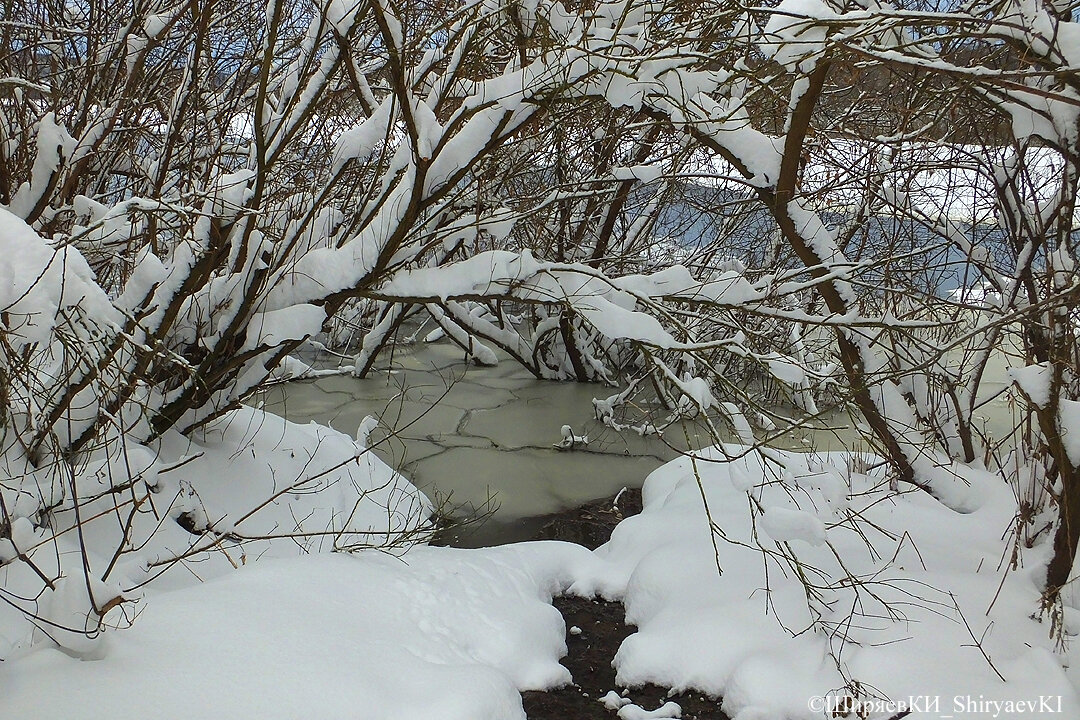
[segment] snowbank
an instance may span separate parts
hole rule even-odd
[[[297,559],[262,561],[196,587],[150,595],[132,629],[109,635],[110,648],[102,661],[80,661],[53,649],[39,649],[0,668],[0,708],[4,717],[122,720],[155,716],[274,720],[367,718],[373,720],[505,720],[524,718],[518,688],[546,688],[568,682],[568,671],[557,662],[565,650],[563,621],[549,600],[573,580],[572,569],[592,561],[588,550],[565,543],[541,543],[475,551],[416,547],[403,559],[379,553],[317,555]]]
[[[43,643],[10,657],[0,667],[0,709],[6,718],[138,718],[151,707],[166,715],[268,720],[302,717],[449,720],[521,720],[520,690],[556,687],[571,680],[558,660],[565,650],[563,622],[549,600],[561,592],[621,599],[637,632],[626,639],[614,659],[620,685],[652,683],[720,695],[734,720],[825,718],[836,705],[862,702],[872,718],[889,717],[912,703],[910,718],[1073,717],[1080,716],[1080,701],[1065,668],[1075,653],[1056,651],[1048,626],[1032,619],[1049,550],[1044,544],[1021,550],[1018,569],[1003,573],[1016,503],[1007,485],[986,473],[959,466],[938,469],[980,489],[970,512],[951,511],[924,492],[889,493],[884,479],[854,470],[868,464],[841,454],[768,453],[768,460],[737,445],[670,463],[650,475],[643,490],[645,511],[619,524],[609,543],[593,553],[568,543],[539,542],[476,550],[415,546],[401,557],[374,551],[254,561],[207,583],[176,590],[151,585],[132,629],[107,633],[99,660],[78,660]],[[202,490],[227,515],[240,499]],[[277,444],[278,459],[292,451],[284,440]],[[244,432],[236,418],[222,433]],[[219,462],[211,449],[203,462]]]
[[[1055,699],[1046,717],[1080,717],[1080,701],[1062,666],[1070,656],[1055,654],[1048,626],[1032,619],[1049,549],[1043,545],[1023,552],[1021,567],[1002,577],[1003,538],[1012,526],[1016,504],[1007,485],[980,472],[959,466],[939,470],[981,486],[981,506],[966,515],[948,509],[923,492],[890,495],[882,479],[851,472],[841,454],[772,453],[768,464],[755,454],[725,464],[703,461],[678,460],[655,471],[644,484],[644,512],[619,524],[610,542],[596,552],[604,563],[598,576],[574,586],[573,591],[624,599],[628,620],[640,629],[624,642],[615,659],[620,684],[652,682],[682,690],[691,686],[724,697],[724,708],[736,720],[821,717],[831,699],[841,700],[859,683],[855,699],[883,718],[905,708],[894,703],[926,697],[909,717],[937,718],[954,712],[956,698],[975,700],[961,715],[965,718],[1006,717],[992,701]],[[714,550],[702,504],[703,493],[718,533]],[[714,448],[707,458],[723,460],[722,452]],[[744,449],[729,445],[728,451],[735,456]]]
[[[243,408],[227,414],[190,439],[171,433],[153,448],[125,440],[108,443],[89,455],[74,484],[79,490],[80,528],[72,508],[60,505],[49,528],[34,528],[21,501],[51,488],[62,500],[65,486],[45,470],[16,472],[15,459],[7,458],[3,468],[15,486],[1,485],[6,509],[17,518],[16,548],[50,577],[65,577],[55,590],[46,589],[28,563],[15,561],[0,566],[5,603],[0,603],[0,659],[30,648],[59,642],[69,653],[96,658],[106,651],[92,638],[33,620],[34,615],[66,628],[94,630],[98,619],[89,609],[114,597],[137,599],[145,586],[160,591],[188,587],[230,572],[255,560],[369,546],[402,549],[416,540],[431,513],[430,503],[409,482],[348,436],[317,424],[299,425],[254,408]],[[97,587],[91,604],[85,586],[80,547],[85,546],[85,566]],[[125,608],[114,608],[105,618],[105,625],[126,624]],[[13,554],[0,545],[0,559]]]

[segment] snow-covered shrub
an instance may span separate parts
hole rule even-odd
[[[987,460],[1021,495],[1056,507],[1054,550],[1046,578],[1046,607],[1054,607],[1070,576],[1080,539],[1080,477],[1069,429],[1079,388],[1076,329],[1077,189],[1080,182],[1080,83],[1076,71],[1080,33],[1071,8],[1037,0],[964,3],[948,14],[905,2],[866,9],[832,2],[785,0],[759,16],[733,6],[711,19],[712,38],[730,38],[724,49],[737,57],[712,76],[699,65],[693,88],[656,81],[643,91],[642,105],[708,154],[716,185],[737,189],[768,216],[781,245],[778,257],[795,261],[773,279],[793,289],[810,289],[803,302],[785,313],[829,332],[842,387],[875,445],[892,467],[894,488],[914,483],[959,510],[967,503],[937,470],[955,460],[971,463]],[[1012,445],[1019,457],[978,431],[977,415],[995,391],[986,378],[1003,358],[1018,369],[1012,385],[1028,435]],[[1028,506],[1018,512],[1017,537],[1029,537],[1048,508]],[[975,315],[966,292],[948,293],[959,284],[985,286]]]
[[[6,27],[0,38],[0,254],[4,463],[0,584],[10,610],[75,652],[78,637],[95,635],[105,616],[166,567],[241,563],[255,545],[347,547],[392,542],[415,529],[427,506],[366,462],[366,448],[270,420],[242,405],[295,349],[328,328],[328,319],[342,313],[339,327],[363,327],[357,371],[364,372],[405,317],[419,308],[478,362],[496,362],[495,344],[545,377],[614,380],[626,366],[645,367],[710,407],[708,388],[678,358],[705,348],[666,306],[667,301],[729,305],[748,301],[738,273],[699,281],[688,270],[643,264],[641,250],[669,172],[690,152],[636,122],[638,99],[622,55],[657,18],[651,5],[606,6],[599,14],[543,2],[530,10],[467,2],[395,7],[380,2],[214,3],[195,10],[153,0],[120,13],[99,3],[22,0],[8,4],[29,21]],[[550,198],[512,193],[521,164],[550,168],[561,112],[573,105],[596,117],[555,147],[568,149],[607,126],[605,148]],[[547,227],[547,208],[571,214],[576,247],[556,237],[521,238],[530,217]],[[251,451],[257,466],[229,475],[228,490],[219,487],[227,457],[235,465]],[[680,61],[662,61],[654,71],[676,73]],[[380,525],[362,509],[382,507]],[[233,428],[260,427],[253,440]],[[584,206],[569,197],[585,188]]]
[[[70,653],[90,657],[98,650],[95,641],[104,627],[130,621],[141,587],[174,566],[188,567],[193,577],[206,578],[254,557],[309,551],[403,546],[420,538],[431,507],[413,487],[354,441],[327,428],[301,427],[251,408],[232,409],[184,436],[175,430],[153,431],[153,418],[166,390],[132,368],[138,352],[152,353],[127,329],[123,303],[107,296],[76,247],[49,243],[7,210],[0,209],[0,301],[5,309],[0,318],[0,536],[1,656],[17,646],[48,638]]]
[[[328,329],[339,343],[358,342],[355,373],[365,375],[408,317],[419,312],[478,363],[494,363],[500,349],[542,378],[588,380],[648,389],[670,418],[723,418],[748,445],[786,421],[816,416],[823,387],[850,407],[891,469],[892,489],[916,485],[961,511],[971,495],[937,469],[995,455],[973,428],[986,364],[1012,342],[1020,348],[1016,392],[1034,421],[1027,466],[1060,515],[1047,584],[1048,607],[1067,580],[1080,539],[1080,452],[1068,432],[1080,406],[1076,351],[1076,192],[1080,170],[1076,24],[1053,5],[1030,1],[974,2],[954,14],[786,0],[770,11],[633,0],[598,4],[434,2],[209,3],[197,8],[151,0],[123,13],[97,1],[17,0],[6,5],[30,21],[5,25],[0,38],[0,385],[6,474],[0,511],[0,592],[44,633],[86,635],[142,581],[109,585],[136,555],[145,571],[199,558],[243,562],[233,547],[272,540],[354,547],[339,535],[408,532],[390,484],[379,502],[391,519],[376,528],[351,510],[382,497],[368,484],[383,468],[344,472],[368,456],[354,443],[275,423],[241,405],[296,348]],[[237,425],[263,428],[252,446],[259,463],[286,451],[301,462],[267,488],[259,484],[278,460],[251,469],[247,511],[213,486],[222,461],[250,449]],[[961,330],[942,275],[975,273],[1001,301]],[[684,244],[679,263],[657,261],[657,246],[669,246],[681,205],[707,210],[720,231]],[[286,498],[311,501],[302,513],[252,531],[244,527]],[[615,408],[633,398],[625,389],[597,403],[597,415],[619,426]],[[87,524],[100,517],[116,525],[101,534]],[[306,467],[324,445],[333,457]],[[176,532],[188,542],[158,547]],[[72,607],[90,620],[72,624]]]

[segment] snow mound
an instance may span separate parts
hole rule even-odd
[[[964,479],[980,486],[981,505],[967,514],[950,510],[925,492],[889,493],[884,479],[849,471],[841,454],[816,455],[768,451],[768,461],[738,445],[712,449],[697,460],[682,458],[655,471],[644,484],[644,512],[623,521],[597,554],[605,564],[597,575],[572,587],[572,592],[624,600],[628,622],[639,627],[622,645],[615,659],[619,686],[653,683],[680,691],[691,687],[724,698],[724,709],[736,720],[755,718],[821,718],[824,707],[812,707],[814,698],[840,699],[859,686],[852,699],[870,709],[913,697],[939,698],[940,712],[913,712],[909,718],[935,718],[953,711],[955,697],[984,702],[963,717],[992,717],[1001,707],[990,702],[1053,696],[1055,718],[1059,695],[1065,716],[1080,716],[1080,703],[1063,667],[1069,656],[1055,653],[1048,625],[1033,620],[1049,550],[1045,544],[1024,550],[1021,566],[1001,579],[1002,536],[1012,525],[1016,502],[1005,482],[963,467]],[[702,496],[718,534],[711,538]]]
[[[609,543],[593,553],[565,542],[532,542],[474,551],[417,546],[402,555],[371,551],[274,558],[285,552],[280,542],[256,546],[266,556],[232,571],[207,552],[191,573],[218,573],[216,580],[174,590],[155,582],[126,632],[108,632],[92,652],[76,655],[43,643],[24,647],[0,665],[4,717],[136,718],[148,706],[193,717],[231,717],[233,720],[371,717],[380,720],[522,720],[520,690],[549,689],[572,679],[557,660],[566,652],[565,627],[551,597],[561,593],[597,595],[624,601],[628,622],[638,627],[614,656],[618,687],[652,684],[724,697],[724,708],[734,720],[829,717],[832,710],[870,709],[872,718],[912,709],[910,718],[937,718],[951,713],[971,719],[1012,716],[1003,708],[1022,708],[1025,717],[1080,717],[1080,700],[1066,667],[1076,664],[1070,652],[1057,649],[1046,625],[1033,618],[1049,552],[1048,540],[1023,550],[1017,569],[1003,574],[1002,547],[1017,506],[1007,483],[978,470],[953,466],[941,470],[980,488],[981,503],[969,512],[953,511],[925,492],[890,493],[884,478],[854,471],[845,454],[753,453],[743,446],[727,445],[672,462],[650,475],[643,489],[644,512],[618,524]],[[261,423],[254,443],[258,462],[271,462],[280,481],[292,461],[324,472],[359,447],[347,437],[269,419],[253,409],[212,427],[197,447],[200,454],[186,465],[191,477],[234,462],[232,476],[200,479],[199,496],[239,534],[250,444],[239,443],[249,423]],[[673,702],[651,711],[623,701],[614,691],[598,700],[620,718],[679,717]],[[376,489],[385,465],[352,470],[359,486]],[[328,455],[305,460],[289,457],[297,448],[325,448]],[[223,447],[249,447],[227,459]],[[269,509],[271,514],[296,513],[296,507]]]
[[[87,569],[93,581],[93,598],[99,606],[112,598],[137,599],[148,582],[157,591],[182,588],[229,573],[260,559],[374,546],[401,552],[423,535],[432,506],[414,486],[350,437],[316,424],[300,425],[247,406],[222,416],[190,439],[172,433],[151,448],[125,439],[88,453],[75,486],[80,489],[80,532],[71,532],[78,520],[70,509],[57,511],[49,530],[34,527],[20,500],[52,486],[44,472],[12,474],[13,460],[3,469],[18,481],[13,491],[3,486],[5,506],[17,517],[12,533],[17,544],[0,543],[0,559],[23,551],[42,572],[65,579],[53,589],[46,589],[28,563],[11,563],[0,568],[10,602],[0,603],[0,659],[40,645],[57,643],[82,657],[102,656],[86,582],[78,560],[80,544],[85,542]],[[131,513],[128,499],[108,490],[127,482],[146,510]],[[132,612],[116,607],[105,616],[105,625],[127,625]],[[35,613],[56,624],[45,629],[31,619]]]
[[[149,707],[165,716],[267,720],[371,718],[381,720],[523,720],[519,689],[543,689],[569,681],[568,672],[557,660],[565,651],[563,620],[549,601],[593,560],[587,550],[570,544],[548,542],[472,551],[415,546],[403,559],[372,551],[354,555],[330,554],[260,562],[203,585],[148,596],[141,616],[131,629],[107,639],[114,641],[102,661],[84,662],[49,648],[37,650],[0,669],[4,717],[110,719],[145,717]],[[55,691],[61,677],[64,690]]]

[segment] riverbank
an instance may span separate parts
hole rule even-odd
[[[163,717],[228,717],[234,720],[357,720],[545,720],[576,706],[610,719],[692,716],[691,698],[722,698],[718,708],[735,720],[773,718],[820,719],[828,699],[868,708],[910,697],[976,697],[984,710],[965,713],[965,720],[988,719],[999,702],[1054,697],[1054,710],[1029,715],[1047,720],[1080,715],[1075,650],[1060,647],[1048,624],[1033,616],[1050,542],[1044,537],[1019,551],[1017,567],[1001,567],[1002,534],[1013,526],[1016,503],[1008,485],[989,473],[960,465],[942,467],[941,483],[952,482],[963,509],[949,509],[921,490],[891,491],[881,472],[844,454],[770,452],[765,455],[730,444],[671,462],[651,474],[642,488],[640,514],[603,505],[584,509],[584,529],[573,519],[555,518],[551,530],[596,538],[598,526],[618,521],[607,543],[593,550],[575,543],[545,540],[474,549],[420,545],[395,553],[371,549],[333,552],[331,543],[297,547],[288,533],[266,540],[269,553],[240,555],[236,537],[247,522],[238,517],[232,534],[169,577],[176,585],[151,584],[136,604],[114,609],[106,633],[81,652],[44,642],[16,649],[0,666],[4,714],[33,720],[72,716],[85,720],[129,718],[133,694]],[[382,464],[355,464],[357,448],[346,436],[249,412],[233,429],[258,429],[240,456],[253,477],[281,477],[283,464],[336,449],[345,463],[323,455],[332,468],[387,472]],[[208,436],[201,449],[202,474],[230,484],[238,456],[220,454]],[[283,522],[296,502],[319,498],[301,493],[274,511]],[[1080,631],[1076,614],[1063,616],[1065,639]],[[667,688],[689,693],[686,709],[668,696]],[[372,480],[357,476],[339,478],[338,488]],[[627,704],[624,688],[648,688]],[[714,699],[698,717],[716,717]],[[524,704],[536,701],[540,707],[527,717]]]

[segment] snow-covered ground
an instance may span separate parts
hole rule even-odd
[[[0,569],[3,590],[0,614],[0,691],[5,689],[4,671],[19,664],[19,653],[57,642],[75,657],[91,658],[103,655],[103,643],[67,629],[95,628],[97,620],[88,618],[87,584],[79,568],[80,548],[85,548],[84,562],[96,585],[89,590],[99,606],[109,598],[134,599],[195,585],[260,560],[369,545],[390,549],[422,533],[431,505],[407,480],[350,437],[316,424],[299,425],[262,411],[246,408],[229,413],[189,439],[171,433],[153,448],[133,443],[91,453],[79,477],[81,523],[76,527],[71,511],[58,512],[49,529],[37,529],[19,517],[0,547],[0,556],[8,558],[17,550],[43,572],[62,579],[53,590],[44,590],[29,562],[5,563]],[[108,491],[120,467],[150,489],[146,497]],[[126,625],[142,605],[124,604],[106,616],[106,625]],[[7,508],[30,494],[4,493]],[[105,639],[123,642],[124,632]],[[0,712],[7,695],[0,692]]]
[[[556,687],[571,680],[557,661],[565,651],[565,627],[550,598],[562,592],[622,599],[630,621],[640,626],[614,657],[620,685],[653,682],[678,688],[693,687],[725,697],[725,709],[736,718],[821,718],[856,685],[872,719],[888,717],[913,700],[912,718],[964,717],[1078,717],[1074,651],[1057,649],[1046,624],[1032,619],[1047,553],[1046,543],[1021,550],[1017,570],[1005,571],[1011,549],[1004,544],[1017,505],[1010,488],[991,475],[957,465],[940,469],[968,492],[970,512],[956,513],[922,492],[891,495],[879,477],[858,472],[867,463],[839,454],[770,453],[725,460],[743,449],[731,445],[664,465],[645,481],[645,512],[619,524],[610,542],[594,553],[567,543],[539,542],[472,550],[415,546],[403,555],[374,551],[328,554],[332,544],[310,546],[311,555],[261,558],[249,550],[245,564],[216,563],[215,578],[202,583],[175,567],[173,584],[149,585],[131,628],[105,632],[92,653],[66,653],[47,642],[9,652],[0,668],[0,715],[15,718],[128,718],[159,717],[296,718],[424,718],[430,720],[508,720],[524,717],[518,690]],[[265,419],[284,454],[353,442],[332,431],[287,423],[250,411],[235,432]],[[199,468],[200,474],[225,476],[227,463]],[[1064,619],[1070,633],[1080,629],[1071,608]],[[368,464],[374,479],[386,466]],[[121,623],[119,608],[108,619]]]
[[[262,560],[218,580],[176,591],[151,595],[132,629],[108,634],[104,659],[84,662],[47,647],[7,662],[0,674],[0,707],[9,718],[120,718],[172,717],[249,719],[348,718],[498,720],[522,716],[518,689],[547,687],[568,681],[567,672],[556,660],[565,649],[561,616],[549,603],[551,593],[565,586],[572,567],[591,561],[588,551],[568,544],[544,543],[525,546],[472,551],[417,546],[401,559],[382,553],[324,554],[289,560]]]
[[[601,575],[572,589],[623,598],[629,619],[640,631],[626,640],[616,658],[620,681],[632,684],[648,680],[673,687],[693,686],[725,697],[725,707],[736,718],[822,717],[817,697],[843,697],[857,681],[869,710],[887,710],[883,697],[896,703],[915,698],[939,699],[940,712],[920,706],[910,717],[939,717],[954,713],[954,697],[1005,701],[1060,696],[1066,717],[1076,716],[1078,699],[1063,667],[1070,655],[1054,653],[1047,626],[1029,618],[1036,607],[1047,548],[1039,547],[1024,552],[1020,569],[1006,573],[1002,566],[1002,535],[1012,526],[1015,501],[1008,487],[989,474],[958,466],[940,469],[970,486],[971,513],[958,514],[918,491],[890,497],[879,478],[849,470],[853,462],[841,455],[775,453],[775,463],[754,456],[722,464],[680,458],[649,477],[644,490],[645,512],[619,525],[610,543],[598,551]],[[713,547],[703,511],[704,496],[717,533]],[[957,717],[1011,717],[1012,713],[956,713]],[[707,454],[710,460],[723,460],[717,449]],[[904,708],[871,714],[883,718]]]

